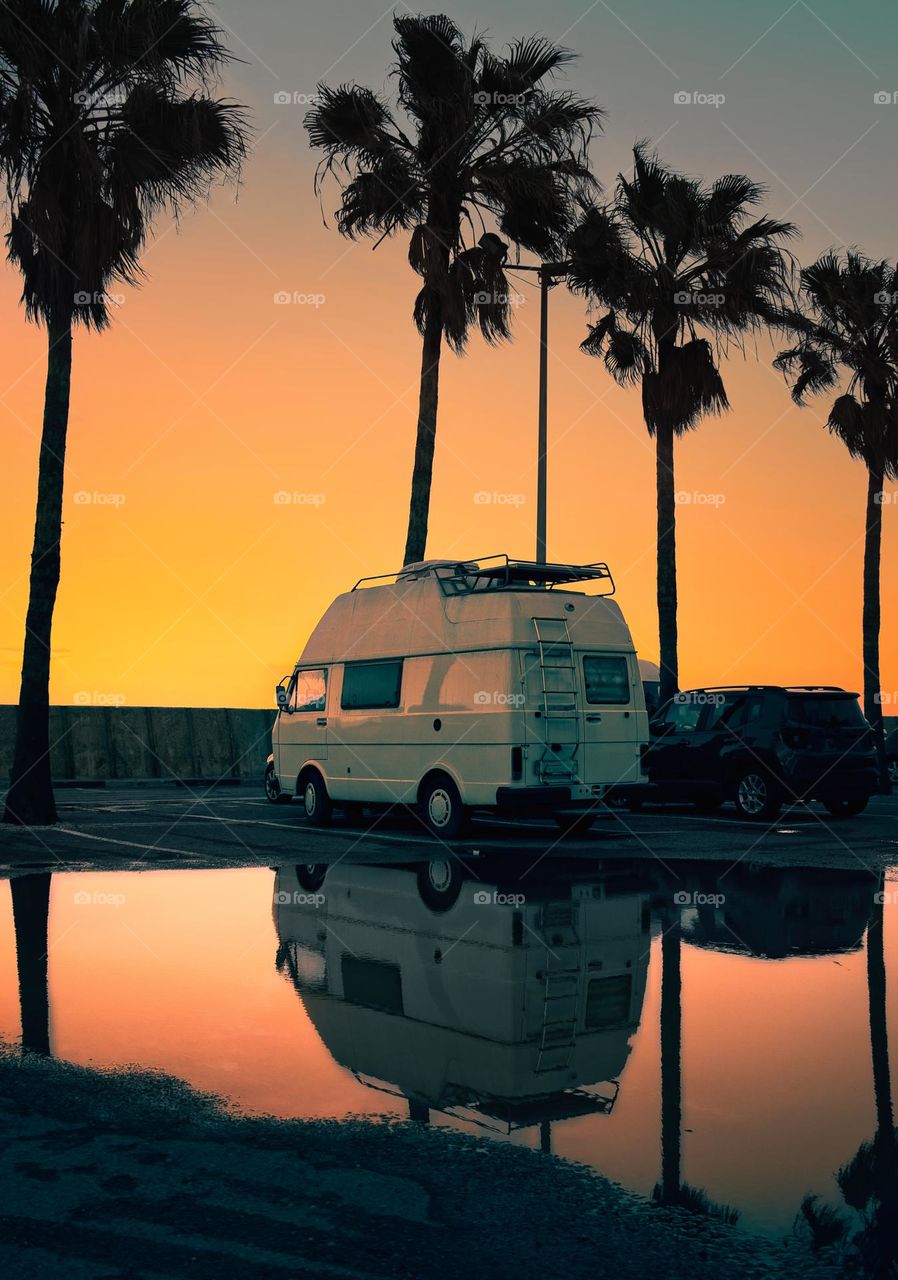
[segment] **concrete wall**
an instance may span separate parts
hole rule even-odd
[[[271,729],[275,713],[273,709],[58,706],[51,708],[50,730],[52,775],[59,780],[118,779],[191,780],[260,780],[270,749]],[[15,734],[16,707],[0,705],[0,777],[9,778]]]

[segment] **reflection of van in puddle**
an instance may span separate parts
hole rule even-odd
[[[281,868],[276,878],[274,912],[279,941],[278,966],[291,978],[320,1037],[336,1061],[366,1083],[408,1099],[413,1114],[437,1110],[506,1130],[611,1109],[642,1009],[649,953],[649,898],[633,876],[558,879],[557,870],[551,886],[460,877],[456,865],[438,861],[418,868],[338,865],[323,874],[312,868]]]
[[[417,804],[426,825],[442,836],[458,835],[469,806],[554,812],[562,826],[587,825],[583,810],[595,806],[615,784],[642,783],[641,748],[649,740],[643,690],[630,632],[617,603],[608,598],[615,587],[607,566],[540,565],[502,557],[478,563],[429,562],[408,567],[390,580],[364,580],[334,601],[314,630],[291,677],[278,687],[279,712],[273,732],[273,763],[281,793],[301,795],[309,821],[321,825],[329,820],[332,804]],[[605,594],[589,595],[574,588],[587,583]]]

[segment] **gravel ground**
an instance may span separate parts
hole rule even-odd
[[[616,1279],[717,1280],[722,1276],[827,1280],[836,1273],[794,1237],[777,1244],[684,1211],[655,1208],[588,1170],[527,1149],[402,1123],[284,1121],[241,1117],[169,1076],[139,1072],[106,1073],[4,1050],[0,1051],[0,1111],[6,1139],[0,1160],[0,1266],[23,1280],[64,1270],[67,1280],[153,1280],[157,1277],[265,1280],[269,1277],[413,1277],[575,1280],[613,1275]]]

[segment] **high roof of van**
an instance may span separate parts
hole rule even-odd
[[[515,580],[515,568],[529,562],[509,562],[512,571],[498,580],[480,577],[471,589],[458,589],[458,562],[432,562],[408,567],[387,584],[356,588],[337,597],[317,624],[300,658],[302,664],[395,657],[489,648],[532,648],[536,641],[533,618],[564,619],[575,646],[633,651],[629,629],[615,600],[536,582],[520,568],[521,580]],[[611,578],[605,566],[580,566],[581,576],[559,577],[561,583]],[[577,566],[528,566],[532,568],[577,570]]]

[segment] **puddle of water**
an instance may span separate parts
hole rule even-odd
[[[880,984],[869,985],[864,932],[884,915],[886,972],[894,974],[898,939],[890,891],[865,872],[737,868],[721,877],[719,864],[683,864],[669,881],[657,864],[547,864],[518,881],[508,857],[494,866],[479,862],[464,876],[456,865],[334,866],[322,879],[318,868],[128,873],[56,873],[50,887],[48,1000],[41,983],[44,876],[20,877],[15,892],[27,1035],[37,1048],[48,1027],[52,1054],[84,1065],[155,1067],[227,1097],[244,1110],[286,1116],[395,1115],[492,1134],[585,1163],[640,1194],[650,1197],[664,1170],[668,1191],[685,1184],[738,1211],[743,1226],[766,1233],[787,1232],[807,1191],[839,1204],[835,1173],[876,1130],[870,1036],[885,1003]],[[22,1037],[11,890],[0,888],[0,1034],[10,1042]],[[887,1021],[893,1044],[898,1031],[891,1007]]]

